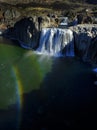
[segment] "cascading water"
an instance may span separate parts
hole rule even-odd
[[[41,32],[40,40],[39,42],[39,46],[37,50],[38,53],[46,54],[56,56],[74,56],[74,43],[73,32],[69,29],[53,28],[43,28]]]

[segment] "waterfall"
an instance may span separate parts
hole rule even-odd
[[[38,53],[41,54],[46,54],[56,56],[74,56],[74,43],[73,32],[69,29],[53,28],[43,28],[41,32],[40,40],[39,42],[39,46],[37,50]]]

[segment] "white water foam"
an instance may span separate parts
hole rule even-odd
[[[41,32],[40,40],[39,42],[39,46],[37,50],[36,50],[38,54],[41,54],[53,56],[59,56],[57,57],[64,56],[74,56],[74,41],[73,32],[69,29],[52,28],[43,28]]]

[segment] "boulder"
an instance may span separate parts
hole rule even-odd
[[[5,33],[4,36],[5,36],[11,39],[18,40],[19,44],[23,47],[29,49],[33,49],[37,47],[38,41],[38,32],[36,28],[35,29],[35,25],[32,18],[30,17],[27,18],[27,17],[24,18],[15,23],[14,27],[13,28],[9,28]]]

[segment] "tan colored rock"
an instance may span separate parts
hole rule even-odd
[[[1,31],[2,30],[6,30],[7,28],[7,26],[6,25],[2,23],[0,26]]]

